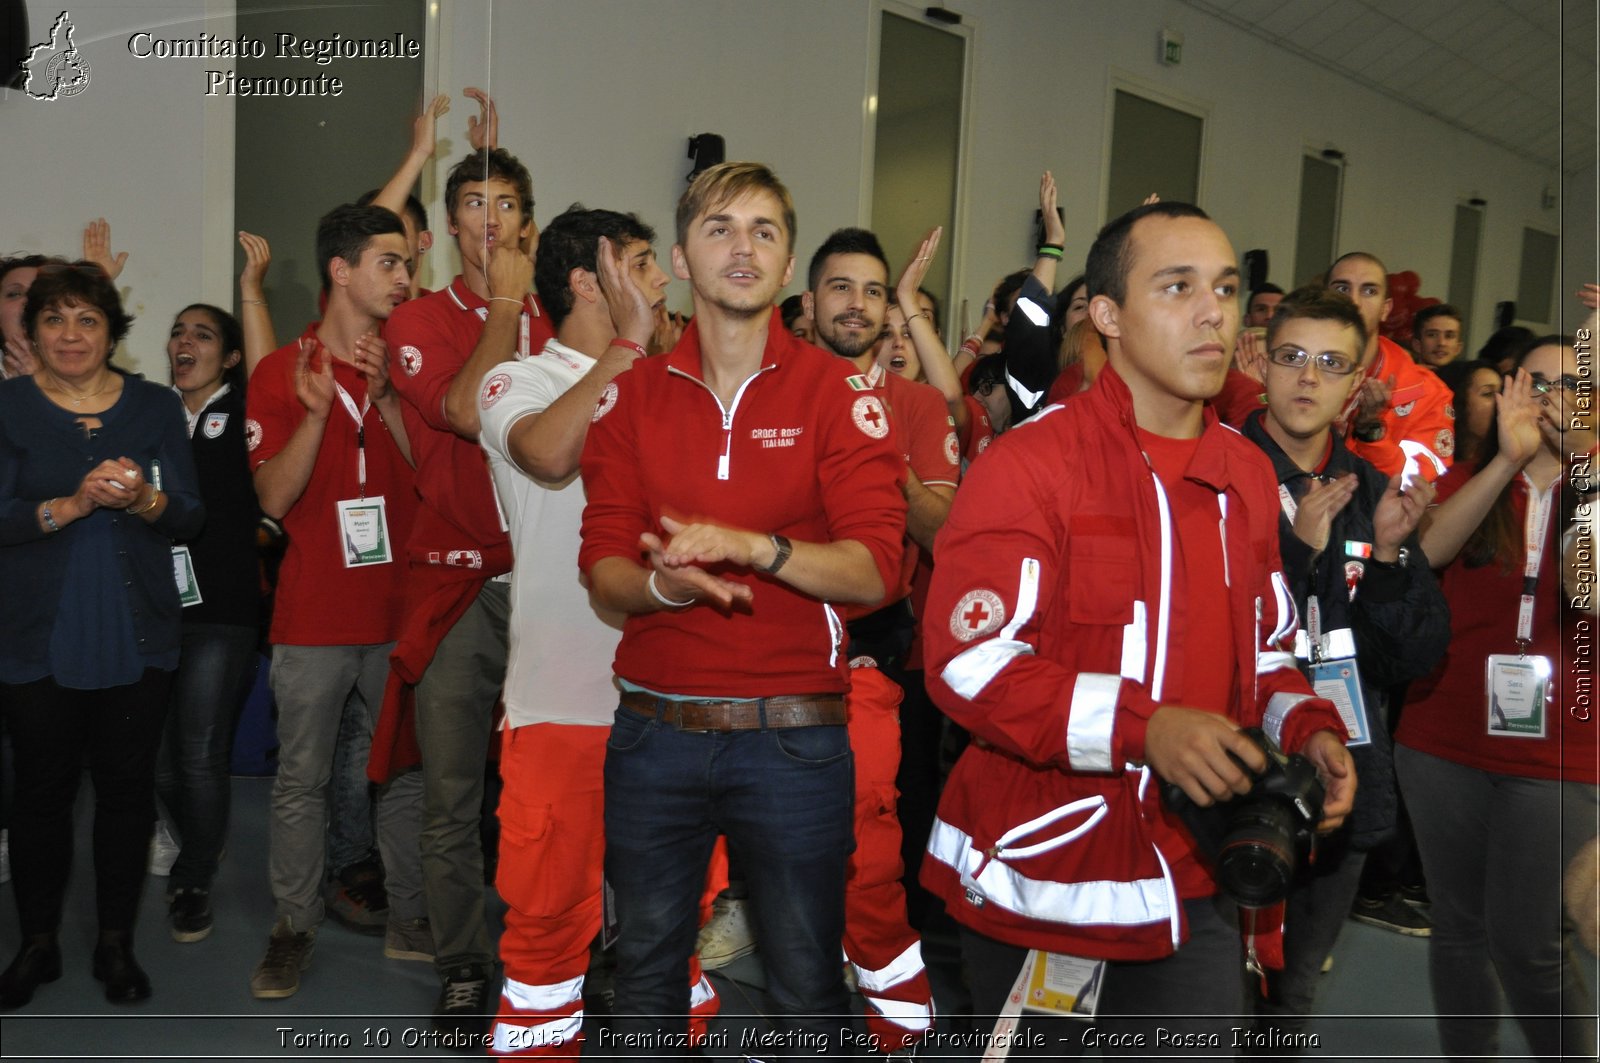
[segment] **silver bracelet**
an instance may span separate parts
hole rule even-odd
[[[653,568],[647,579],[647,589],[654,598],[663,605],[669,608],[684,608],[695,604],[695,599],[683,601],[675,601],[664,596],[658,589],[656,580],[657,574]]]
[[[49,532],[54,533],[59,533],[60,527],[53,517],[51,507],[60,498],[53,498],[48,500],[43,504],[41,514],[42,520]]]

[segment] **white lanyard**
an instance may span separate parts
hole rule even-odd
[[[525,304],[519,315],[519,332],[518,355],[520,359],[526,359],[531,356],[530,347],[530,316]],[[475,313],[479,316],[481,321],[487,322],[488,307],[477,307]]]
[[[1553,486],[1543,492],[1538,491],[1532,481],[1524,472],[1522,477],[1528,488],[1529,495],[1526,508],[1524,529],[1525,549],[1524,583],[1517,620],[1517,639],[1520,652],[1524,654],[1531,640],[1536,587],[1545,549],[1556,492]]]
[[[371,405],[370,395],[364,395],[362,406],[358,409],[352,397],[343,386],[335,382],[336,391],[344,406],[355,424],[358,449],[358,477],[359,497],[365,499],[366,470],[364,418]]]

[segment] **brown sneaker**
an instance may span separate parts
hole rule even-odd
[[[325,900],[327,911],[347,927],[362,933],[383,934],[389,922],[389,909],[382,871],[376,862],[365,861],[340,870],[326,891]]]
[[[309,967],[314,947],[315,931],[295,932],[287,917],[280,917],[273,929],[265,956],[257,966],[251,978],[251,991],[257,999],[282,999],[293,995],[299,989],[300,973]]]

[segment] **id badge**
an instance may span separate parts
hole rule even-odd
[[[181,607],[187,607],[200,604],[203,600],[197,581],[190,551],[187,546],[180,545],[172,547],[172,555],[176,584],[179,592]]]
[[[1107,961],[1035,950],[1030,955],[1031,969],[1021,1006],[1028,1011],[1089,1020],[1095,1018]]]
[[[386,515],[385,499],[382,495],[362,499],[342,500],[337,502],[339,529],[345,567],[350,568],[389,563],[393,560]]]
[[[1546,737],[1548,699],[1550,695],[1551,661],[1543,656],[1491,655],[1487,658],[1486,675],[1486,724],[1489,735],[1540,738]]]
[[[1310,664],[1310,678],[1316,695],[1332,702],[1338,711],[1348,733],[1347,746],[1352,747],[1370,745],[1372,738],[1368,713],[1365,705],[1358,665],[1355,658],[1339,658]]]

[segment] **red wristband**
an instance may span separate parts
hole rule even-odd
[[[633,341],[619,336],[610,341],[609,346],[618,347],[637,353],[639,356],[644,357],[648,356],[647,350],[641,345]]]

